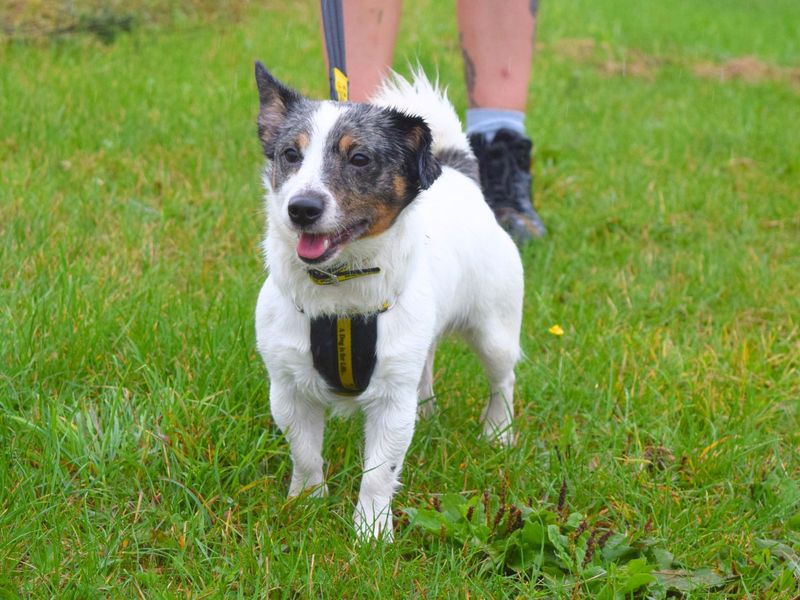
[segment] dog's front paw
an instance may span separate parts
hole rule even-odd
[[[418,417],[424,419],[430,418],[436,411],[436,401],[435,396],[431,395],[423,398],[421,395],[418,404]]]
[[[360,501],[355,509],[354,518],[354,528],[358,538],[362,543],[374,540],[379,540],[390,543],[393,541],[393,520],[391,510],[389,503],[363,502]]]
[[[317,498],[327,497],[328,493],[328,486],[323,482],[313,484],[309,484],[304,480],[298,480],[296,481],[293,479],[288,492],[288,497],[291,498],[299,496],[305,493],[310,497]]]
[[[482,437],[491,443],[498,446],[507,447],[513,446],[514,442],[514,436],[513,431],[510,425],[505,425],[504,429],[499,429],[495,426],[488,423],[484,423]]]

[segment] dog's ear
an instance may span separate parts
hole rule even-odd
[[[390,110],[392,117],[392,125],[399,135],[397,139],[402,140],[406,157],[405,166],[407,170],[407,176],[419,192],[431,186],[441,173],[441,166],[438,160],[433,156],[431,148],[432,140],[431,131],[424,119],[418,116],[411,115],[395,110]]]
[[[293,104],[301,101],[302,96],[284,85],[270,74],[260,61],[255,62],[255,77],[258,89],[260,104],[260,108],[257,121],[258,127],[258,135],[266,155],[271,161],[274,157],[274,146],[275,136],[285,119]]]

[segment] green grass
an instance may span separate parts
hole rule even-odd
[[[269,417],[266,375],[254,348],[253,308],[264,274],[258,248],[263,229],[252,61],[258,56],[283,80],[317,97],[326,92],[314,2],[288,9],[276,2],[252,7],[241,22],[140,29],[108,46],[88,37],[0,45],[0,597],[312,596],[591,597],[589,583],[579,578],[533,578],[506,572],[469,545],[443,543],[415,528],[400,529],[394,546],[354,546],[350,520],[360,470],[360,421],[331,421],[324,446],[331,494],[326,500],[284,501],[290,467],[286,445]],[[797,2],[573,0],[543,3],[528,122],[536,141],[536,197],[551,236],[526,252],[526,308],[522,341],[527,357],[518,367],[518,442],[512,450],[495,449],[475,436],[487,386],[475,360],[462,345],[447,343],[437,359],[440,414],[418,425],[395,506],[424,509],[433,495],[507,489],[510,499],[552,509],[566,481],[566,508],[606,521],[618,532],[652,538],[689,568],[710,567],[728,576],[726,586],[693,596],[790,598],[800,592],[800,568],[758,546],[756,539],[774,539],[800,551],[796,519],[800,506],[800,135],[800,90],[789,80],[750,83],[697,78],[690,64],[748,55],[786,67],[800,64]],[[452,5],[430,0],[407,1],[397,62],[418,58],[448,83],[459,110],[466,106]],[[558,49],[566,38],[606,42],[615,57],[634,52],[668,58],[651,77],[618,76]],[[647,467],[654,452],[667,456],[660,468]],[[566,331],[562,338],[547,333],[556,322]]]

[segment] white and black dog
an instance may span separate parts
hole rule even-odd
[[[365,413],[364,471],[354,518],[358,536],[392,538],[391,501],[413,433],[417,412],[431,406],[434,353],[440,337],[450,332],[460,333],[477,353],[487,373],[492,391],[483,416],[484,434],[509,444],[513,411],[514,366],[520,355],[519,341],[523,293],[523,270],[516,246],[496,222],[477,181],[477,163],[455,112],[442,91],[418,70],[412,84],[397,76],[388,79],[370,105],[309,100],[276,80],[259,62],[255,71],[260,100],[258,134],[268,161],[263,177],[266,193],[268,228],[264,246],[269,275],[259,295],[256,311],[257,346],[269,372],[271,414],[288,440],[294,466],[288,495],[326,493],[321,452],[326,411],[343,414],[360,409]]]

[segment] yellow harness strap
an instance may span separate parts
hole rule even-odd
[[[357,395],[363,392],[368,386],[376,364],[377,325],[379,315],[389,309],[390,305],[387,301],[382,307],[371,313],[345,316],[325,315],[310,319],[310,341],[313,363],[315,368],[336,393],[346,395]]]

